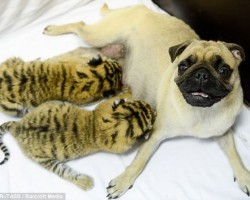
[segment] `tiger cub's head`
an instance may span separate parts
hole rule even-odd
[[[115,92],[121,90],[122,86],[122,67],[119,63],[112,59],[104,57],[98,56],[99,57],[94,57],[91,59],[89,61],[84,67],[81,67],[81,65],[77,67],[77,75],[79,79],[83,82],[87,80],[87,85],[90,85],[92,93],[102,93],[104,97],[110,96],[110,94],[117,93]]]
[[[148,139],[151,133],[153,128],[153,124],[155,120],[156,114],[151,108],[149,104],[144,101],[138,100],[131,100],[121,99],[113,102],[113,105],[106,105],[112,107],[108,109],[103,109],[103,112],[99,112],[98,121],[98,125],[100,133],[99,141],[102,143],[104,150],[117,153],[122,153],[128,150],[133,146],[139,142],[142,142]]]

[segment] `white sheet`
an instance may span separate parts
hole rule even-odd
[[[211,140],[199,140],[192,138],[184,138],[165,141],[152,158],[141,175],[135,183],[133,188],[119,199],[124,200],[133,199],[142,200],[250,200],[233,181],[232,171],[226,158],[215,142]],[[92,23],[100,19],[99,9],[104,2],[103,0],[97,0],[93,1],[87,0],[0,0],[0,63],[12,56],[19,56],[26,60],[31,60],[37,58],[47,58],[73,49],[81,45],[86,45],[79,38],[73,35],[68,35],[53,37],[42,35],[43,28],[50,24],[63,24],[83,20],[88,23]],[[108,182],[122,172],[135,156],[135,152],[125,155],[118,155],[103,153],[98,153],[69,163],[74,169],[92,176],[96,182],[93,190],[86,192],[52,174],[24,156],[13,137],[6,133],[4,140],[10,150],[11,156],[9,161],[4,165],[0,167],[0,193],[10,192],[35,193],[66,193],[66,200],[96,200],[105,199]],[[235,126],[237,145],[244,162],[250,169],[250,146],[248,133],[250,129],[249,121],[250,113],[245,107]],[[115,8],[138,4],[143,4],[157,12],[163,12],[149,0],[105,0],[111,8]],[[0,113],[0,123],[14,119]]]

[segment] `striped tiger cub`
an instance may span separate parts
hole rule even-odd
[[[0,126],[0,149],[5,153],[5,158],[0,164],[4,164],[8,159],[10,154],[7,148],[2,141],[3,134],[7,131],[13,135],[24,152],[27,156],[48,170],[52,171],[60,177],[73,183],[84,190],[90,190],[93,186],[93,181],[90,176],[77,172],[65,164],[67,161],[93,153],[99,151],[103,151],[115,153],[122,153],[127,151],[137,144],[139,144],[147,139],[151,132],[155,117],[155,113],[148,104],[143,101],[137,100],[133,100],[119,99],[118,101],[116,96],[98,105],[96,109],[92,111],[88,111],[70,103],[55,101],[46,102],[27,114],[18,122],[7,122]]]
[[[92,58],[88,63],[85,58],[69,56],[67,57],[58,57],[43,61],[37,60],[30,62],[25,62],[18,58],[13,58],[9,59],[0,65],[0,110],[8,114],[21,117],[29,110],[49,100],[60,100],[78,104],[88,103],[114,93],[122,88],[122,70],[120,65],[114,60],[99,56],[98,58]]]

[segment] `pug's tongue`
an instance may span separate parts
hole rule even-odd
[[[200,96],[206,98],[209,96],[205,93],[201,92],[193,92],[192,95],[195,96]]]

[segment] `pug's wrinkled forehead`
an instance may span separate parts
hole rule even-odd
[[[191,40],[193,41],[188,41],[178,45],[171,47],[170,46],[169,52],[171,59],[173,63],[178,56],[178,58],[179,62],[180,61],[184,59],[189,58],[196,62],[211,62],[215,60],[222,60],[222,61],[227,63],[231,68],[237,68],[241,62],[241,61],[245,60],[245,54],[243,48],[239,45],[232,43],[227,43],[219,41],[213,41],[195,40]]]

